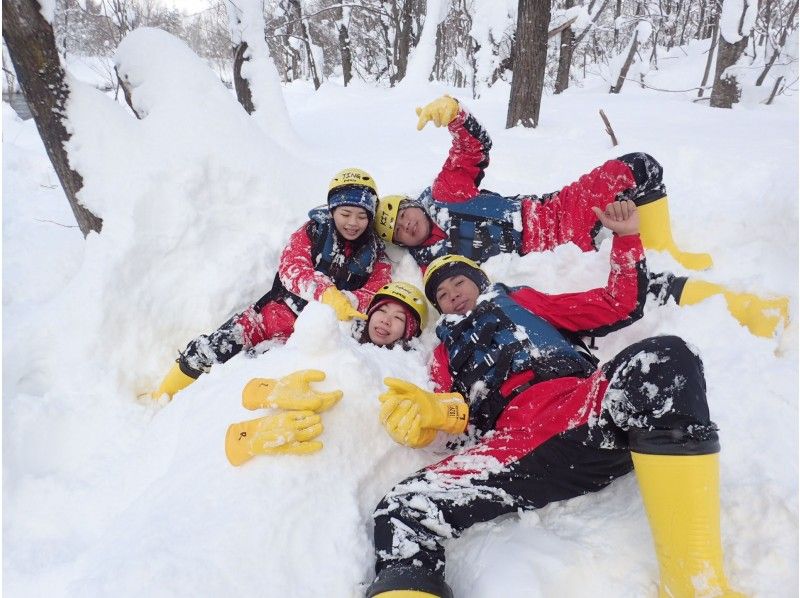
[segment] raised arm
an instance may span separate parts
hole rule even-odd
[[[489,162],[489,154],[492,144],[489,135],[479,122],[456,100],[448,96],[444,96],[418,110],[419,120],[417,129],[422,129],[429,120],[438,126],[447,125],[452,137],[452,143],[447,159],[432,186],[432,195],[435,200],[445,202],[463,202],[478,195],[479,186]]]
[[[615,232],[612,245],[610,273],[605,287],[582,292],[549,295],[526,287],[512,293],[513,298],[526,308],[547,320],[557,328],[593,336],[602,336],[626,326],[642,317],[648,284],[646,263],[643,248],[638,233],[638,215],[632,201],[610,203],[605,212],[595,211],[603,224]]]

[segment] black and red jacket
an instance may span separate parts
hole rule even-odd
[[[448,126],[452,139],[448,157],[432,185],[424,191],[417,200],[431,219],[431,234],[421,245],[407,248],[423,271],[435,258],[450,254],[462,255],[481,263],[500,253],[527,253],[526,238],[534,239],[528,243],[539,251],[553,249],[556,245],[572,241],[585,250],[594,249],[592,242],[580,238],[580,227],[565,226],[565,230],[551,231],[526,230],[534,220],[529,215],[538,205],[559,198],[560,210],[576,210],[581,212],[564,217],[565,222],[589,221],[589,229],[596,221],[594,214],[576,198],[584,196],[601,198],[609,202],[619,194],[636,187],[637,183],[632,167],[621,159],[608,161],[586,176],[558,191],[541,195],[504,196],[479,187],[488,164],[492,141],[484,128],[463,106]]]
[[[647,287],[647,273],[643,249],[638,234],[614,238],[611,254],[611,270],[606,287],[582,292],[550,295],[528,287],[510,288],[496,284],[481,295],[477,307],[464,316],[444,316],[437,327],[437,334],[442,342],[433,352],[431,374],[439,392],[460,391],[470,405],[470,423],[483,432],[490,430],[512,399],[529,397],[528,416],[536,420],[549,419],[565,429],[578,415],[558,403],[558,396],[575,388],[577,380],[591,378],[598,373],[597,362],[579,341],[579,336],[601,336],[625,326],[642,317]]]
[[[323,293],[330,287],[334,287],[354,297],[358,311],[365,312],[374,294],[391,280],[391,265],[385,254],[382,242],[373,234],[370,226],[358,240],[348,241],[338,234],[327,207],[313,209],[309,214],[310,220],[292,234],[280,257],[277,274],[271,290],[256,305],[256,309],[270,301],[283,301],[296,313],[302,310],[309,301],[319,301]]]

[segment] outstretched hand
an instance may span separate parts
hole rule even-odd
[[[639,215],[638,210],[634,202],[630,200],[614,201],[606,205],[605,212],[596,207],[591,207],[601,224],[619,236],[625,236],[639,233]]]
[[[428,122],[432,122],[438,127],[446,126],[458,115],[459,109],[459,104],[457,100],[445,94],[439,98],[431,102],[425,106],[416,108],[416,113],[418,117],[417,130],[422,130]]]

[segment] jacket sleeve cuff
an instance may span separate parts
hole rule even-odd
[[[636,234],[620,236],[616,234],[613,235],[612,248],[612,255],[616,255],[624,252],[628,252],[632,250],[636,251],[638,249],[637,253],[639,256],[643,256],[644,252],[640,236],[637,232]]]

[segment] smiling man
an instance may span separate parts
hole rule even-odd
[[[431,374],[439,392],[430,392],[402,380],[386,378],[387,392],[381,395],[381,421],[393,440],[413,448],[429,445],[439,431],[459,435],[463,449],[395,485],[374,511],[376,578],[366,593],[369,598],[453,598],[445,577],[445,542],[477,523],[603,489],[615,479],[635,469],[655,541],[661,576],[659,595],[695,597],[695,580],[702,578],[707,595],[733,597],[723,573],[719,518],[717,426],[710,420],[701,358],[680,338],[673,336],[654,337],[632,344],[601,367],[585,346],[576,343],[576,334],[605,335],[641,317],[646,285],[646,267],[638,230],[638,212],[632,201],[609,203],[604,213],[595,208],[596,217],[614,233],[610,274],[605,288],[550,296],[531,288],[492,284],[474,260],[450,254],[432,261],[425,274],[425,295],[443,315],[436,330],[441,343],[434,351]]]

